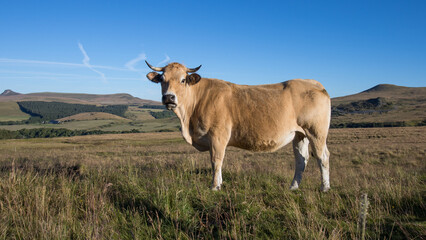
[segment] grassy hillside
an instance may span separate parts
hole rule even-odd
[[[18,104],[22,111],[31,115],[32,119],[42,121],[47,121],[54,120],[66,117],[80,113],[89,112],[104,112],[120,116],[124,116],[125,112],[129,109],[127,105],[112,105],[100,106],[84,104],[74,104],[59,102],[30,101],[18,102]]]
[[[161,103],[150,100],[146,100],[131,96],[133,95],[123,93],[119,94],[107,94],[103,95],[97,94],[89,94],[67,93],[59,93],[45,92],[43,93],[37,93],[23,94],[7,96],[0,96],[0,102],[11,101],[17,102],[20,101],[39,101],[60,102],[69,103],[90,104],[107,105],[111,104],[140,105],[157,105]]]
[[[425,161],[426,127],[407,128],[355,129],[331,129],[328,144],[331,154],[331,192],[320,193],[320,175],[315,159],[308,164],[300,190],[293,192],[288,190],[294,171],[294,162],[290,145],[275,153],[253,153],[233,148],[228,148],[223,167],[224,186],[220,192],[209,191],[211,174],[209,154],[198,152],[183,141],[179,133],[161,133],[87,136],[81,137],[46,139],[0,140],[0,239],[255,239],[359,239],[360,234],[357,228],[361,205],[360,198],[363,193],[368,193],[369,205],[366,227],[366,239],[426,239]]]
[[[126,118],[123,118],[115,115],[103,113],[83,113],[60,119],[62,122],[59,124],[53,124],[37,122],[36,123],[26,124],[0,125],[0,129],[3,129],[11,131],[16,131],[22,129],[53,128],[57,129],[62,128],[73,130],[87,130],[91,131],[95,130],[106,131],[112,131],[116,132],[136,130],[142,132],[176,131],[179,131],[180,124],[176,116],[170,118],[156,119],[151,115],[151,112],[161,112],[165,110],[161,109],[143,109],[136,107],[129,107],[128,111],[124,114]]]
[[[0,102],[0,122],[3,121],[19,121],[28,119],[31,116],[21,111],[17,103],[15,102]]]
[[[332,124],[347,123],[376,122],[406,122],[410,123],[420,122],[426,120],[426,87],[407,87],[385,84],[381,84],[360,93],[343,97],[333,98],[332,101]]]
[[[124,118],[113,114],[102,112],[87,112],[85,113],[81,113],[66,117],[58,119],[57,120],[62,122],[67,121],[78,121],[97,120],[128,120]]]

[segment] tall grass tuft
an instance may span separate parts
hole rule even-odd
[[[364,240],[365,238],[366,221],[368,212],[368,207],[369,203],[367,193],[363,193],[361,197],[360,206],[359,218],[358,225],[358,232],[361,240]]]

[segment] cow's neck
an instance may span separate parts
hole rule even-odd
[[[195,106],[199,99],[198,98],[198,94],[193,94],[198,92],[199,90],[197,84],[195,85],[190,87],[187,91],[185,95],[187,99],[186,104],[183,104],[177,107],[174,111],[179,119],[181,124],[181,131],[182,135],[186,141],[190,144],[192,144],[192,138],[190,132],[190,120],[195,108]]]
[[[192,144],[192,139],[189,132],[189,122],[190,116],[186,108],[182,106],[178,107],[177,107],[174,112],[175,112],[180,121],[181,125],[181,131],[182,135],[186,141],[187,142],[190,144]]]

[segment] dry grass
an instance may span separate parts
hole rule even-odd
[[[327,193],[320,192],[320,177],[317,165],[312,159],[304,175],[301,190],[294,192],[288,190],[294,171],[294,163],[290,146],[274,153],[253,153],[233,148],[228,149],[224,165],[224,188],[219,192],[209,191],[211,173],[208,153],[200,153],[184,142],[179,133],[156,133],[94,136],[48,139],[0,140],[0,239],[117,239],[176,238],[180,239],[213,238],[251,239],[255,238],[296,239],[352,239],[360,237],[357,230],[361,193],[368,193],[370,203],[366,233],[367,239],[424,239],[426,235],[425,191],[426,169],[425,159],[426,127],[407,128],[355,129],[331,129],[329,141],[331,156],[331,178],[332,190]]]

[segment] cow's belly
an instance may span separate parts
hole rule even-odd
[[[240,135],[236,134],[232,140],[229,145],[248,150],[258,152],[268,152],[275,151],[288,144],[293,140],[295,135],[295,131],[287,131],[282,134],[278,134],[274,136],[269,136],[260,134],[258,135],[254,134]]]
[[[192,146],[196,148],[197,150],[202,151],[208,151],[210,148],[208,142],[204,141],[205,140],[195,139],[193,137],[192,142]]]
[[[210,144],[208,139],[209,139],[205,131],[196,131],[192,130],[190,136],[191,134],[191,142],[190,144],[200,151],[208,151],[210,148]]]

